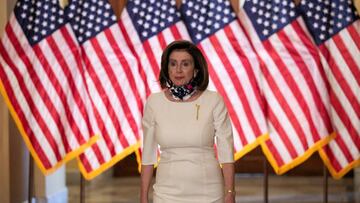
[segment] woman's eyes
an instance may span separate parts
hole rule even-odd
[[[184,62],[183,65],[184,66],[186,67],[190,65],[189,64],[188,62]]]
[[[189,62],[181,62],[180,65],[181,66],[187,67],[191,65],[191,63]],[[172,67],[177,66],[177,62],[170,62],[169,65],[170,66]]]

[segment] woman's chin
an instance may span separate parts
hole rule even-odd
[[[177,86],[181,86],[187,84],[183,82],[174,82],[174,85]]]

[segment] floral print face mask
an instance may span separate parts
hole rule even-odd
[[[190,98],[196,91],[196,84],[194,80],[192,80],[188,83],[180,86],[177,86],[171,83],[170,84],[169,90],[171,91],[172,95],[172,97],[176,100],[180,100],[184,101]]]

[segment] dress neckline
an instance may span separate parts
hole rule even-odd
[[[164,90],[162,93],[162,94],[164,98],[167,102],[179,104],[195,103],[195,102],[199,101],[202,96],[204,95],[207,90],[205,90],[200,93],[200,94],[195,100],[182,102],[172,101],[171,100],[167,98],[166,93]]]

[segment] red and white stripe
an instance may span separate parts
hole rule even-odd
[[[148,87],[147,96],[153,92],[157,92],[161,90],[158,80],[160,69],[161,56],[163,51],[167,45],[175,40],[183,39],[190,40],[190,37],[183,22],[179,21],[169,27],[166,28],[155,36],[152,37],[143,42],[141,42],[140,38],[126,9],[123,9],[121,17],[119,23],[121,30],[125,38],[127,44],[140,65],[140,69],[144,71],[142,77]]]
[[[88,114],[91,108],[91,105],[81,76],[82,67],[78,61],[75,40],[72,31],[67,24],[37,44],[33,46],[29,44],[23,32],[14,15],[12,15],[9,22],[6,27],[5,33],[0,44],[0,77],[3,87],[3,91],[6,95],[11,110],[19,128],[33,156],[39,165],[40,169],[45,173],[52,171],[65,161],[75,157],[79,154],[79,147],[88,143],[93,132],[90,125],[91,119]]]
[[[250,43],[244,33],[237,20],[236,20],[202,41],[198,45],[208,61],[210,77],[216,89],[223,97],[233,124],[234,142],[236,157],[237,159],[244,155],[259,144],[257,140],[261,135],[265,135],[267,131],[266,121],[264,115],[264,108],[263,99],[257,81],[260,76],[260,67],[258,59]]]
[[[360,33],[360,20],[358,20],[341,31],[323,44],[319,46],[322,62],[324,66],[330,86],[331,115],[333,124],[336,131],[337,137],[319,153],[327,165],[333,177],[340,178],[357,165],[360,165]]]
[[[269,160],[275,171],[279,174],[284,173],[307,159],[312,153],[323,145],[329,140],[328,136],[332,131],[330,120],[328,113],[329,107],[325,75],[320,64],[319,58],[316,54],[316,48],[308,37],[308,33],[302,29],[302,19],[298,18],[268,39],[262,42],[259,38],[248,17],[244,11],[240,11],[239,18],[248,32],[255,49],[264,65],[263,71],[262,88],[268,105],[267,112],[270,139],[263,144],[263,147]]]
[[[94,110],[94,114],[97,122],[96,132],[100,133],[101,139],[83,154],[80,158],[82,165],[82,172],[86,178],[91,179],[105,170],[127,155],[133,152],[139,147],[142,111],[145,98],[145,86],[137,69],[138,65],[136,60],[131,53],[120,30],[119,24],[116,23],[87,41],[81,46],[82,55],[86,69],[85,76],[90,97],[91,97]]]

